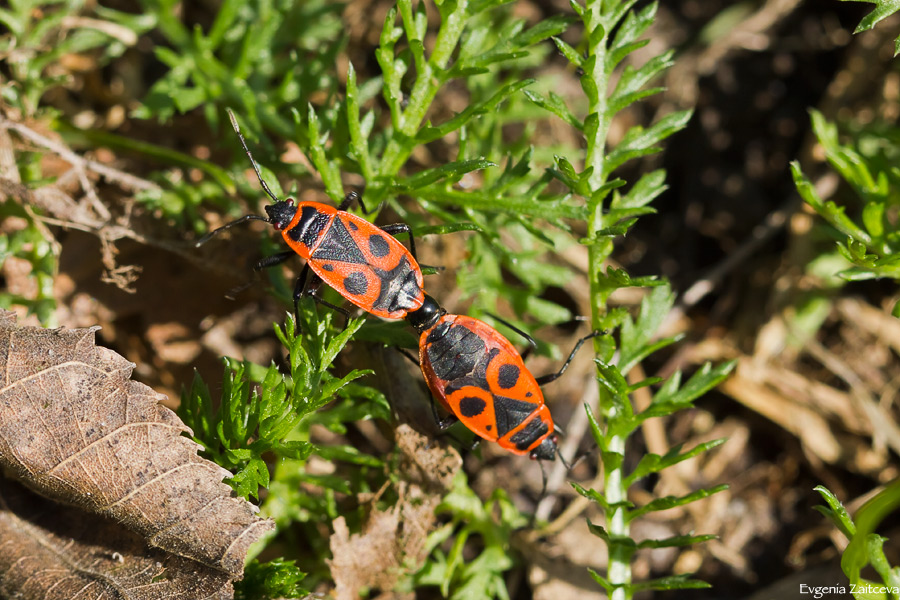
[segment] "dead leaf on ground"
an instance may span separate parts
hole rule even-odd
[[[110,520],[87,514],[75,508],[61,506],[30,491],[6,478],[0,483],[0,597],[13,598],[120,599],[124,597],[135,600],[215,600],[231,598],[233,594],[230,574],[197,564],[189,559],[150,548],[140,537]]]
[[[400,424],[396,431],[397,448],[401,455],[401,470],[405,478],[397,484],[399,499],[396,505],[386,511],[373,510],[360,534],[351,534],[343,517],[334,520],[334,533],[329,541],[334,559],[329,561],[332,576],[336,584],[335,595],[338,600],[355,600],[362,589],[375,588],[384,591],[392,590],[400,578],[419,571],[426,557],[426,538],[436,525],[435,508],[451,485],[456,472],[461,468],[461,460],[457,453],[429,443],[427,438],[406,424]]]
[[[248,547],[274,525],[255,516],[255,507],[241,499],[231,497],[231,489],[221,481],[229,472],[197,455],[198,445],[180,434],[189,430],[173,412],[158,403],[163,398],[145,385],[129,380],[134,365],[112,351],[94,345],[94,329],[54,330],[16,326],[13,314],[3,312],[0,318],[0,469],[42,495],[110,520],[140,535],[148,546],[191,560],[236,579],[241,577]],[[35,542],[34,536],[18,525],[0,534],[0,546],[12,548]],[[12,484],[0,479],[0,502]],[[19,519],[0,506],[4,519]],[[125,556],[123,551],[112,546],[107,553]],[[65,548],[49,548],[52,552],[61,553]]]

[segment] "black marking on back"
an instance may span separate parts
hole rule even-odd
[[[417,272],[411,265],[407,257],[403,256],[397,266],[388,271],[372,267],[381,282],[379,296],[373,304],[373,308],[393,312],[402,310],[409,311],[418,307],[417,301],[424,293],[418,282]]]
[[[352,230],[357,231],[359,228],[357,224],[351,220],[348,220],[348,225]]]
[[[331,219],[331,215],[323,213],[310,206],[303,206],[301,210],[301,216],[296,225],[287,231],[288,237],[292,240],[303,244],[308,248],[312,248],[315,244],[321,234],[328,226]]]
[[[520,373],[519,367],[515,365],[506,363],[500,366],[498,377],[498,384],[503,389],[510,389],[516,386]]]
[[[321,264],[320,268],[325,271],[329,272],[333,272],[335,268],[334,265],[328,264]]]
[[[518,426],[533,412],[539,407],[535,404],[502,396],[494,395],[493,399],[494,403],[495,418],[498,429],[498,435],[502,436]]]
[[[352,273],[343,280],[343,286],[347,292],[353,295],[361,295],[365,294],[368,288],[368,281],[363,273],[357,271]]]
[[[487,379],[487,371],[490,364],[500,353],[499,348],[491,348],[479,361],[472,375],[479,381],[479,386],[489,391],[491,387]]]
[[[430,332],[426,339],[426,344],[433,344],[443,339],[448,333],[451,327],[451,323],[447,322],[441,322]]]
[[[483,381],[477,380],[473,377],[469,375],[464,375],[464,376],[456,378],[444,388],[444,393],[448,396],[466,387],[474,387],[487,390],[488,388],[485,386]]]
[[[542,420],[535,418],[526,425],[522,430],[511,436],[509,441],[513,443],[518,449],[523,451],[528,449],[534,442],[544,436],[549,432],[549,428]]]
[[[370,251],[373,256],[380,258],[386,256],[390,253],[390,245],[383,235],[379,234],[370,234],[368,242]]]
[[[479,415],[483,413],[486,407],[486,402],[481,398],[472,396],[468,396],[461,399],[459,403],[459,409],[462,416],[471,418]]]
[[[427,348],[427,357],[436,376],[441,380],[451,382],[472,372],[477,362],[485,353],[485,343],[480,337],[466,327],[458,325],[453,325],[446,329],[442,324],[429,334],[426,340],[429,344]]]
[[[310,258],[317,260],[328,260],[356,264],[369,264],[358,247],[340,218],[336,217],[321,244]]]

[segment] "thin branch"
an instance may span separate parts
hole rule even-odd
[[[161,191],[160,187],[154,183],[119,170],[82,157],[63,145],[34,131],[23,124],[14,122],[0,116],[0,128],[13,130],[23,137],[38,145],[54,152],[77,168],[92,171],[101,175],[109,181],[132,191]]]

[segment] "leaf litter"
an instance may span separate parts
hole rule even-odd
[[[113,599],[128,598],[133,600],[180,599],[232,599],[231,575],[199,565],[192,560],[149,547],[141,537],[111,520],[87,514],[73,507],[63,507],[32,492],[15,482],[3,479],[0,485],[0,597],[20,598]]]
[[[339,600],[356,600],[361,590],[375,588],[386,592],[394,589],[398,581],[421,568],[428,554],[427,537],[433,531],[436,520],[435,509],[451,486],[455,474],[462,466],[458,453],[428,442],[428,438],[405,423],[398,426],[395,433],[398,451],[400,455],[402,480],[397,482],[398,502],[385,511],[374,509],[370,514],[360,533],[351,534],[344,517],[339,517],[333,521],[334,532],[329,540],[333,557],[329,562],[331,574],[335,581],[335,597]]]
[[[180,434],[190,431],[173,413],[158,402],[165,398],[146,386],[129,379],[134,365],[114,352],[94,344],[95,328],[66,330],[16,326],[13,313],[0,312],[0,461],[0,565],[0,592],[18,597],[58,597],[59,589],[77,589],[66,598],[232,598],[230,581],[241,578],[248,547],[275,525],[258,517],[254,505],[232,496],[231,488],[221,481],[231,473],[197,455],[198,445]],[[47,499],[69,506],[62,508],[21,488],[12,478]]]

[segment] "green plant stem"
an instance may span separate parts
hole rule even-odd
[[[586,35],[589,41],[588,48],[588,58],[592,68],[583,76],[593,81],[600,93],[594,95],[587,93],[589,102],[588,119],[596,119],[597,127],[591,136],[590,129],[585,126],[586,140],[585,167],[594,169],[588,181],[592,190],[598,190],[606,183],[608,174],[605,163],[605,147],[610,124],[607,116],[606,91],[610,84],[606,61],[608,32],[594,38],[594,43],[590,43],[594,31],[601,27],[606,30],[607,26],[603,18],[603,0],[595,0],[588,3],[584,12]],[[589,282],[591,297],[598,300],[592,307],[591,321],[594,328],[601,328],[601,317],[606,313],[605,298],[600,286],[600,276],[603,263],[609,256],[612,250],[612,240],[601,237],[599,233],[606,225],[604,217],[602,200],[588,199],[588,237],[591,241],[589,248]],[[594,340],[595,351],[600,352],[599,339]]]
[[[583,16],[588,42],[585,78],[594,81],[598,94],[585,89],[589,103],[588,118],[585,126],[586,142],[585,169],[593,169],[589,181],[591,190],[599,190],[608,180],[605,151],[610,122],[607,107],[607,91],[610,86],[610,73],[607,67],[607,46],[609,38],[609,25],[604,13],[614,12],[619,0],[595,0],[587,2]],[[591,296],[595,300],[591,308],[592,328],[602,328],[602,318],[607,313],[606,296],[601,287],[601,268],[613,249],[612,239],[600,234],[605,225],[602,197],[588,199],[589,284]],[[610,538],[614,540],[628,537],[629,529],[624,503],[627,499],[627,488],[622,467],[606,469],[604,477],[604,494],[611,507],[605,518]],[[623,585],[631,582],[631,553],[624,545],[614,543],[609,546],[607,579],[614,587],[610,600],[624,600],[630,596],[628,589]],[[624,456],[626,436],[613,435],[609,437],[609,451]],[[607,421],[615,418],[615,403],[609,402],[599,410]],[[595,354],[600,355],[601,349],[600,337],[594,339]],[[589,119],[596,119],[596,129],[587,126]],[[597,35],[598,28],[602,28],[603,35]]]
[[[623,505],[627,499],[627,488],[624,484],[624,472],[620,467],[606,470],[604,478],[604,494],[608,503],[613,506],[606,516],[607,528],[612,539],[624,538],[629,536],[630,530],[626,517],[626,510]],[[609,553],[607,578],[610,583],[617,586],[631,582],[631,550],[623,544],[614,543],[609,545]],[[609,450],[620,454],[624,457],[626,437],[617,435],[609,437]],[[624,600],[630,596],[626,587],[615,587],[609,600]]]
[[[596,98],[589,98],[589,115],[596,115],[599,123],[596,134],[592,136],[588,135],[586,140],[587,144],[585,168],[593,168],[593,172],[589,180],[592,189],[597,189],[605,183],[607,178],[605,163],[605,143],[610,124],[607,112],[606,95],[605,91],[609,86],[609,76],[606,65],[606,46],[608,39],[608,31],[604,36],[599,36],[595,44],[589,44],[588,57],[595,57],[590,73],[586,73],[597,85],[597,89],[601,91]],[[588,1],[586,13],[587,19],[585,23],[588,40],[597,27],[606,27],[602,15],[602,0]],[[598,210],[594,216],[596,221],[602,221],[602,211]]]
[[[381,176],[392,176],[398,173],[416,145],[415,136],[442,82],[436,75],[445,69],[464,29],[468,0],[458,0],[454,9],[444,17],[434,48],[428,60],[424,62],[424,71],[416,74],[416,80],[413,86],[406,109],[399,116],[397,129],[387,145],[382,159],[379,171]]]

